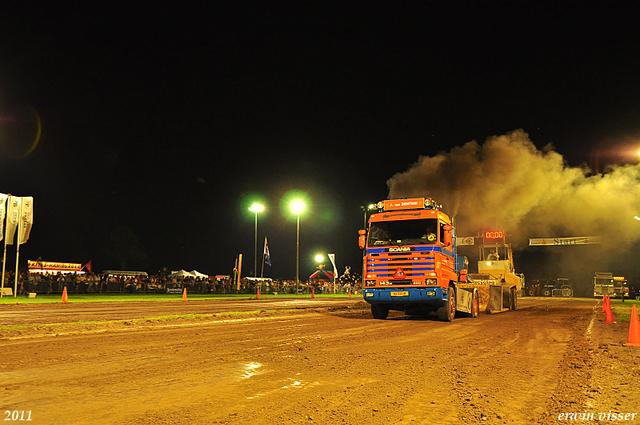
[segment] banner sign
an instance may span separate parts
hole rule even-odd
[[[8,199],[7,217],[5,245],[12,245],[13,243],[14,235],[19,222],[19,217],[21,205],[22,198],[19,197],[9,196]]]
[[[456,237],[456,240],[457,246],[464,246],[466,245],[471,246],[475,245],[475,237]]]
[[[335,258],[335,254],[331,253],[332,254],[328,254],[328,256],[331,261],[332,265],[333,265],[334,277],[338,277],[338,271],[336,265]]]
[[[28,260],[28,269],[37,269],[45,271],[67,271],[74,272],[72,271],[80,272],[82,269],[82,263],[74,263],[52,262],[41,261],[33,260]]]
[[[4,225],[6,213],[6,204],[8,196],[7,194],[0,194],[0,242],[3,238],[4,236]]]
[[[166,288],[165,293],[168,294],[181,294],[183,293],[183,289],[181,288]]]
[[[28,241],[33,222],[33,197],[23,197],[19,224],[18,231],[18,238],[17,243],[18,245],[26,243]]]
[[[576,245],[600,244],[602,240],[602,236],[587,236],[585,237],[575,237],[553,238],[533,238],[529,239],[529,246],[553,246]]]

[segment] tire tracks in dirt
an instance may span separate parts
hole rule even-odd
[[[43,338],[0,341],[6,362],[0,366],[0,375],[6,379],[4,395],[15,409],[30,401],[41,417],[53,418],[64,414],[95,421],[133,425],[198,423],[229,424],[241,423],[324,424],[492,424],[557,423],[557,413],[583,406],[594,383],[586,331],[593,316],[593,301],[525,300],[523,310],[472,319],[463,317],[447,324],[432,318],[415,318],[393,313],[388,320],[374,320],[364,307],[267,316],[221,323],[194,320],[192,325],[144,328]],[[110,409],[114,400],[126,400],[132,409]],[[592,340],[597,340],[599,325],[592,325]],[[68,366],[49,366],[63,359]]]

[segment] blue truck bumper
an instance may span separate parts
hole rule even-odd
[[[436,304],[440,305],[445,304],[448,300],[448,290],[440,287],[423,287],[419,288],[411,287],[404,287],[402,288],[365,288],[363,292],[363,299],[370,304],[409,304],[413,303],[428,304]]]

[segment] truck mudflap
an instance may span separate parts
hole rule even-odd
[[[470,314],[472,317],[476,317],[479,312],[479,297],[478,293],[477,288],[469,287],[456,287],[457,301],[456,310],[462,312]]]

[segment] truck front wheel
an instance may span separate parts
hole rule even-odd
[[[438,311],[438,316],[439,320],[451,322],[454,319],[456,310],[456,295],[455,288],[450,286],[448,293],[448,302],[445,306],[438,308],[437,313]]]
[[[389,312],[389,308],[381,305],[375,304],[371,304],[371,312],[374,318],[383,320],[387,318]]]

